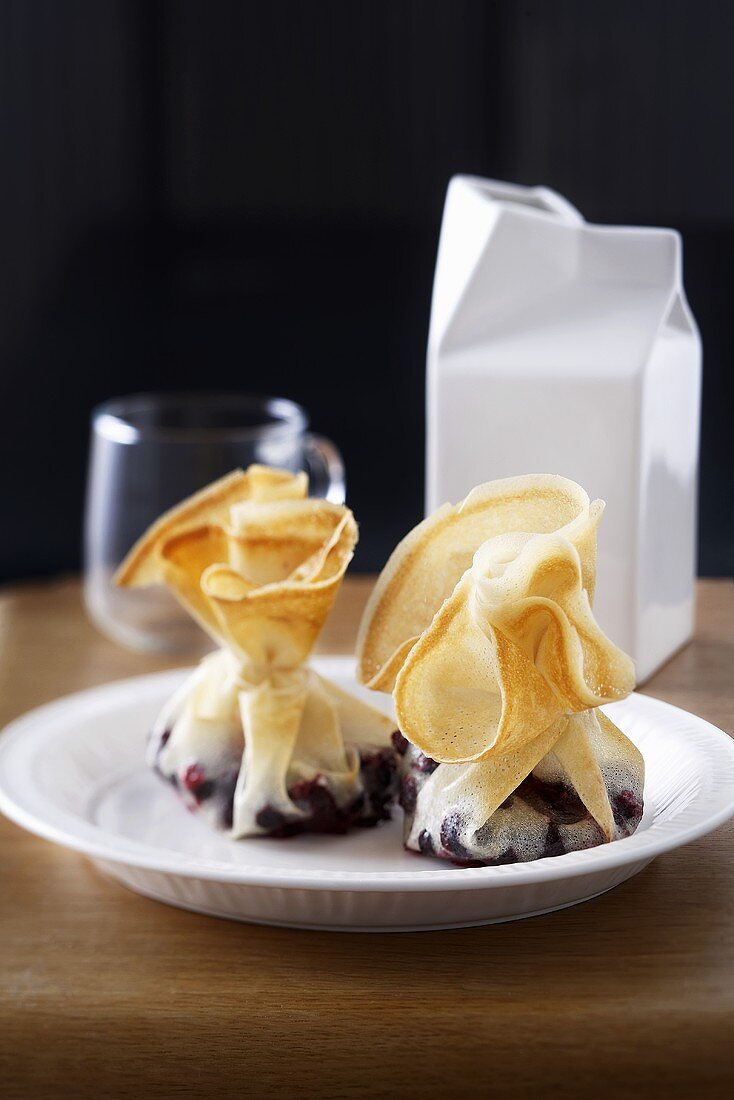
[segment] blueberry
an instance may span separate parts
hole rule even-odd
[[[429,831],[424,828],[419,835],[418,840],[419,850],[426,855],[435,855],[435,847]]]
[[[299,809],[309,814],[309,818],[298,823],[299,829],[303,831],[327,833],[345,833],[351,823],[347,810],[338,807],[329,789],[323,784],[319,782],[320,776],[318,775],[311,779],[298,782],[289,789],[289,796]]]
[[[212,797],[216,789],[216,784],[213,780],[209,779],[200,783],[193,792],[196,801],[200,803]]]
[[[196,793],[197,789],[204,783],[206,777],[204,770],[201,765],[197,763],[193,763],[186,767],[181,778],[182,786],[192,793]]]
[[[612,807],[615,822],[619,828],[628,833],[632,832],[639,823],[643,813],[643,805],[633,792],[629,790],[621,790],[612,800]]]
[[[544,846],[542,854],[543,857],[553,857],[561,855],[565,853],[566,849],[560,834],[558,827],[555,822],[550,822],[546,834]]]
[[[395,730],[391,735],[391,742],[396,753],[401,756],[405,755],[409,745],[408,741],[399,730]]]
[[[419,771],[429,775],[433,773],[439,766],[438,762],[421,752],[417,757],[413,766]]]
[[[261,808],[256,815],[255,820],[257,825],[262,828],[268,830],[278,829],[284,825],[286,820],[285,815],[269,804]]]
[[[367,827],[374,825],[383,820],[389,820],[391,814],[390,805],[395,795],[397,783],[397,761],[391,749],[381,749],[361,757],[361,775],[364,791],[363,807],[350,812],[352,817],[356,817],[356,824]]]
[[[461,835],[465,825],[465,818],[459,812],[455,811],[446,816],[441,824],[440,837],[441,844],[445,850],[457,859],[464,862],[473,860],[472,854],[464,845],[461,840]]]
[[[399,801],[401,806],[406,814],[411,814],[415,811],[417,799],[417,785],[415,779],[411,776],[407,776],[402,779],[400,790],[400,796]]]
[[[493,866],[504,865],[517,862],[518,858],[517,852],[511,845],[507,849],[500,853],[500,855],[492,859],[488,859],[486,863]]]
[[[362,780],[368,795],[379,794],[384,790],[392,786],[397,772],[397,764],[393,751],[382,749],[362,757],[361,760]]]
[[[577,823],[589,817],[588,810],[574,790],[561,783],[548,783],[531,773],[521,784],[516,792],[523,801],[551,821],[561,824],[572,824]]]

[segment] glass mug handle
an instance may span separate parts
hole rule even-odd
[[[346,493],[344,463],[340,452],[334,443],[326,437],[312,433],[307,433],[304,437],[304,457],[310,481],[310,494],[322,498],[336,504],[344,504]]]

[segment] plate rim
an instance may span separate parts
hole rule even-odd
[[[722,788],[717,793],[717,806],[711,813],[701,812],[698,820],[682,826],[673,819],[657,832],[654,821],[647,829],[610,844],[533,861],[492,867],[464,868],[450,867],[412,871],[353,871],[311,868],[270,868],[248,864],[227,865],[214,860],[198,863],[194,857],[119,838],[120,846],[115,848],[116,834],[52,806],[47,796],[40,796],[57,813],[84,826],[80,833],[43,818],[16,800],[4,784],[3,765],[22,739],[47,727],[47,723],[61,718],[81,706],[94,708],[136,689],[161,690],[188,675],[190,668],[176,668],[111,681],[62,696],[33,709],[13,720],[0,733],[0,811],[27,831],[95,859],[122,864],[145,871],[247,887],[366,892],[475,890],[522,887],[604,872],[642,860],[647,861],[708,834],[734,815],[734,739],[708,721],[654,697],[635,693],[630,697],[637,705],[668,719],[692,721],[707,740],[709,751],[727,759],[729,775],[719,777],[728,796],[722,799]],[[353,675],[354,658],[347,655],[316,655],[310,664],[325,675]]]

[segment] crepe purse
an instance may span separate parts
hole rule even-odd
[[[395,723],[380,712],[351,696],[309,668],[306,663],[336,597],[359,535],[354,517],[346,507],[307,497],[307,475],[255,465],[220,479],[164,515],[142,537],[119,568],[115,581],[124,587],[164,583],[219,647],[205,658],[163,708],[154,727],[149,746],[149,762],[178,791],[188,806],[235,838],[303,832],[344,832],[352,825],[372,825],[389,817],[396,790],[396,762],[390,739]]]
[[[618,839],[635,831],[643,812],[644,765],[640,752],[598,707],[625,697],[635,686],[633,663],[605,637],[592,615],[597,530],[604,506],[573,482],[551,474],[499,480],[475,488],[459,506],[446,505],[416,527],[393,551],[365,611],[358,641],[358,678],[373,689],[393,692],[400,731],[401,803],[405,812],[405,847],[465,864],[501,864],[561,854]]]

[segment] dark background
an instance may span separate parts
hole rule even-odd
[[[259,3],[199,0],[0,0],[1,217],[0,376],[1,578],[41,575],[78,566],[89,410],[105,397],[147,389],[234,388],[291,396],[311,409],[314,427],[336,439],[346,455],[350,501],[363,527],[356,568],[378,568],[394,542],[422,515],[424,362],[433,265],[445,187],[452,173],[464,172],[556,187],[592,221],[674,225],[684,236],[686,288],[704,340],[700,569],[704,574],[730,574],[734,568],[734,533],[730,441],[734,318],[734,6],[719,0],[506,0],[263,0]]]

